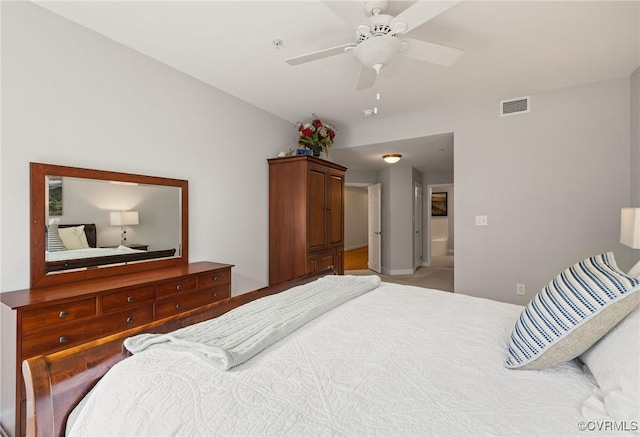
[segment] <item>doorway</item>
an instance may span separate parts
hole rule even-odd
[[[448,183],[446,184],[431,184],[427,187],[425,223],[427,231],[427,237],[425,240],[424,261],[423,265],[435,267],[448,267],[453,268],[454,262],[454,246],[455,242],[454,225],[455,216],[454,205],[454,183]]]
[[[371,270],[378,273],[382,272],[382,259],[381,200],[382,188],[380,183],[375,184],[355,184],[346,186],[345,199],[345,247],[344,260],[345,270]]]

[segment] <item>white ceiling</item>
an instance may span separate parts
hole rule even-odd
[[[313,113],[340,127],[362,122],[362,110],[373,107],[373,90],[355,91],[360,64],[348,53],[293,67],[283,61],[287,58],[354,41],[355,32],[321,1],[261,1],[38,1],[42,6],[293,123]],[[479,1],[469,0],[460,3],[412,32],[413,38],[463,49],[465,53],[457,63],[447,68],[411,59],[399,54],[381,73],[378,84],[382,97],[378,118],[391,117],[435,107],[441,103],[483,99],[500,100],[568,86],[628,76],[640,65],[640,1]],[[413,3],[393,2],[389,13],[394,15]],[[279,50],[271,42],[277,38],[284,42]]]
[[[398,153],[402,155],[401,163],[396,165],[403,165],[407,162],[411,163],[413,167],[422,172],[435,171],[453,171],[453,133],[449,133],[418,138],[363,146],[343,148],[329,151],[335,161],[353,170],[378,170],[391,165],[384,162],[381,158],[384,154],[393,153]]]

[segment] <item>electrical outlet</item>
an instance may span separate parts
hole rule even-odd
[[[475,222],[476,226],[487,226],[488,224],[488,219],[486,215],[481,215],[483,216],[475,216]]]
[[[516,294],[521,295],[525,295],[526,291],[525,288],[525,284],[516,284]]]

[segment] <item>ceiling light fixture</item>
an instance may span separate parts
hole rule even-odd
[[[401,159],[402,155],[400,154],[386,154],[381,157],[385,160],[384,161],[391,164],[396,163]]]

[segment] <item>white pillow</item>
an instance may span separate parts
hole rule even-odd
[[[631,268],[632,269],[628,272],[628,276],[635,277],[636,279],[640,279],[640,262],[638,262],[635,266]]]
[[[58,222],[51,219],[47,231],[47,251],[52,252],[65,251],[66,249],[59,235]]]
[[[640,280],[628,276],[617,267],[613,254],[609,252],[586,259],[568,268],[542,289],[536,295],[523,311],[514,328],[509,346],[505,366],[510,368],[529,369],[542,369],[552,367],[577,357],[601,338],[637,306],[640,301]]]
[[[587,366],[596,380],[600,389],[599,393],[586,400],[583,405],[583,412],[588,409],[601,398],[607,415],[615,419],[629,421],[640,421],[640,307],[636,307],[630,314],[600,340],[584,353],[580,357]]]
[[[68,250],[81,249],[90,248],[84,230],[84,225],[80,225],[82,226],[72,227],[58,228],[58,233],[64,245]]]

